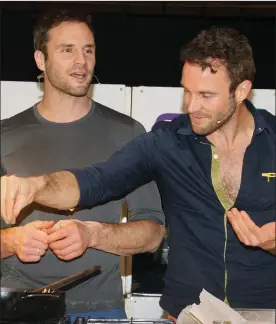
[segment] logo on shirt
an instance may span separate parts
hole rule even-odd
[[[270,178],[276,178],[276,173],[270,173],[272,172],[268,173],[262,173],[262,177],[263,177],[267,178],[267,182],[270,182]]]

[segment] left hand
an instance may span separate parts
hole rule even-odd
[[[271,222],[266,224],[261,227],[257,226],[251,219],[248,214],[244,211],[239,211],[235,208],[234,208],[227,212],[227,217],[233,228],[239,240],[245,245],[250,246],[259,247],[275,255],[275,248],[276,222]]]
[[[78,220],[63,220],[58,222],[51,228],[47,230],[48,237],[49,247],[54,253],[57,257],[63,260],[71,260],[80,256],[86,251],[90,244],[90,232],[88,227],[85,222],[82,222]]]

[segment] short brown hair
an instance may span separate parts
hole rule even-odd
[[[210,59],[218,59],[221,64],[226,67],[230,81],[230,91],[235,90],[239,84],[245,80],[253,82],[256,70],[251,47],[247,38],[236,30],[231,28],[221,28],[213,27],[199,33],[190,43],[181,50],[181,61],[200,65],[203,70],[208,67],[211,69],[212,73],[216,73],[216,70],[210,61]]]
[[[73,9],[56,9],[52,11],[49,11],[40,15],[34,28],[34,34],[33,32],[34,37],[33,42],[34,40],[34,46],[35,50],[41,51],[47,59],[47,48],[48,34],[49,30],[59,25],[64,22],[81,22],[86,24],[94,35],[94,31],[92,25],[92,18],[91,14],[88,14],[79,10]]]

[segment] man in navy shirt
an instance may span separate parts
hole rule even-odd
[[[276,117],[264,110],[258,110],[246,99],[251,89],[255,73],[255,66],[251,48],[246,37],[231,29],[212,28],[202,32],[182,50],[183,70],[181,84],[185,90],[184,99],[188,114],[184,114],[172,121],[157,123],[149,133],[140,136],[125,146],[106,162],[83,169],[68,170],[32,178],[20,178],[13,176],[2,178],[2,187],[7,193],[2,195],[1,215],[8,222],[13,222],[21,209],[32,201],[60,209],[88,208],[122,197],[136,188],[153,180],[157,183],[169,228],[169,262],[164,280],[165,286],[160,302],[161,307],[175,318],[185,306],[199,301],[199,294],[203,288],[236,308],[276,308],[275,207],[275,165]]]

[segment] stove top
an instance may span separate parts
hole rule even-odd
[[[175,323],[171,320],[167,319],[161,319],[163,318],[157,319],[143,319],[132,318],[128,319],[88,319],[86,323],[89,324],[173,324]]]
[[[170,320],[166,319],[158,319],[154,320],[150,319],[132,319],[134,318],[128,319],[93,319],[89,318],[87,319],[83,317],[78,317],[73,321],[71,321],[70,317],[65,317],[61,319],[56,319],[45,321],[37,322],[31,322],[9,321],[0,321],[1,324],[174,324],[174,322]]]

